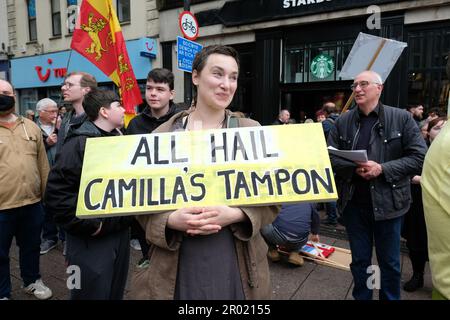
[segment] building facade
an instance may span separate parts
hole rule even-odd
[[[387,104],[404,107],[408,104],[422,104],[426,107],[446,107],[450,85],[445,73],[445,67],[450,49],[450,0],[418,0],[414,1],[382,0],[297,0],[223,1],[192,0],[190,11],[194,13],[200,25],[199,38],[195,41],[203,45],[216,44],[232,45],[240,52],[241,70],[238,90],[231,108],[244,112],[264,124],[272,123],[281,108],[291,109],[291,116],[299,120],[302,111],[312,119],[316,110],[327,100],[333,100],[339,107],[343,106],[351,94],[350,81],[341,80],[338,75],[357,37],[360,32],[406,42],[408,46],[403,53],[386,81],[382,100]],[[182,92],[185,100],[190,101],[192,92],[189,79],[180,71],[176,70],[176,37],[181,35],[178,25],[174,23],[183,9],[183,1],[179,0],[158,1],[161,49],[164,66],[175,70],[178,96]],[[329,72],[317,74],[315,64],[319,56],[327,57]]]
[[[0,79],[5,80],[9,80],[9,51],[8,53],[9,45],[8,29],[7,6],[7,0],[0,0]]]
[[[79,8],[80,0],[7,0],[8,16],[8,26],[11,51],[14,56],[11,62],[11,80],[16,90],[18,98],[18,112],[22,114],[28,109],[34,109],[37,101],[45,97],[49,97],[61,104],[60,87],[65,75],[73,71],[84,71],[93,74],[101,86],[116,90],[114,85],[109,78],[87,60],[76,52],[69,49]],[[113,0],[127,46],[128,52],[138,83],[143,91],[148,72],[156,66],[160,65],[158,50],[158,13],[155,0]]]

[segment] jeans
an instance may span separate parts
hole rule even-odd
[[[357,300],[371,300],[373,296],[373,289],[370,289],[367,282],[372,283],[373,273],[368,268],[372,263],[372,253],[373,243],[375,240],[376,254],[380,270],[380,289],[379,296],[380,300],[400,300],[400,281],[401,277],[400,264],[400,236],[402,221],[402,217],[387,220],[379,221],[374,220],[373,210],[371,206],[363,206],[350,202],[345,209],[343,214],[352,253],[352,262],[350,266],[354,281],[353,297]]]
[[[325,202],[325,207],[327,216],[327,220],[330,222],[336,223],[337,221],[337,213],[336,202],[327,202],[326,204]]]
[[[275,249],[277,245],[285,246],[287,250],[292,251],[300,252],[302,247],[306,244],[308,240],[309,232],[304,234],[306,235],[300,239],[290,239],[282,234],[271,224],[264,226],[261,230],[261,234],[270,248]]]
[[[59,241],[58,240],[58,229],[59,231],[59,238],[61,241],[65,241],[65,232],[61,229],[63,228],[58,228],[55,222],[54,221],[54,217],[45,210],[44,211],[44,220],[42,230],[42,239],[45,240],[51,240],[55,242]]]
[[[9,253],[13,237],[16,237],[16,242],[19,248],[19,261],[22,279],[25,287],[39,279],[40,279],[39,268],[40,246],[40,237],[43,220],[43,211],[40,202],[37,203],[12,209],[0,210],[0,298],[5,297],[10,297],[11,290],[10,267],[10,263]]]

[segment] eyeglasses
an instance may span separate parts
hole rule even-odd
[[[64,86],[70,89],[71,88],[75,86],[80,86],[80,84],[75,84],[68,82],[63,82],[61,86],[61,87],[65,87]]]
[[[358,86],[362,89],[363,89],[367,88],[369,84],[378,84],[379,86],[379,83],[375,82],[363,81],[359,81],[361,82],[356,82],[354,83],[350,86],[351,90],[355,90]]]

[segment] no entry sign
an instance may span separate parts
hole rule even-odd
[[[195,17],[191,12],[188,11],[184,11],[180,14],[179,19],[179,26],[182,33],[184,37],[188,39],[193,41],[198,37],[199,33],[199,26],[197,21]]]

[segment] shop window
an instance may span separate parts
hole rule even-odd
[[[20,105],[20,111],[19,109],[20,114],[25,115],[26,110],[30,109],[31,110],[35,110],[36,108],[36,104],[38,100],[37,90],[33,89],[21,89],[20,91],[19,89]]]
[[[333,81],[340,80],[339,75],[341,69],[350,51],[353,44],[353,40],[345,40],[347,41],[325,42],[311,44],[293,45],[286,46],[284,50],[284,83],[300,83],[326,81]]]
[[[60,1],[58,0],[51,0],[51,8],[52,24],[52,28],[53,36],[57,36],[61,35],[61,18],[60,5]]]
[[[116,2],[117,14],[118,18],[121,23],[130,21],[130,0],[117,0]]]
[[[37,39],[36,15],[36,11],[35,0],[27,0],[27,5],[28,21],[29,37],[29,41],[36,41]]]
[[[59,105],[62,103],[62,98],[63,100],[61,93],[61,88],[59,87],[51,87],[53,88],[48,88],[46,97],[47,97],[53,100]]]
[[[448,95],[450,88],[450,84],[445,71],[447,60],[447,55],[450,50],[450,27],[443,27],[434,29],[413,31],[409,31],[407,40],[408,44],[408,104],[421,104],[428,108],[433,108],[437,107],[444,111],[447,109]]]

